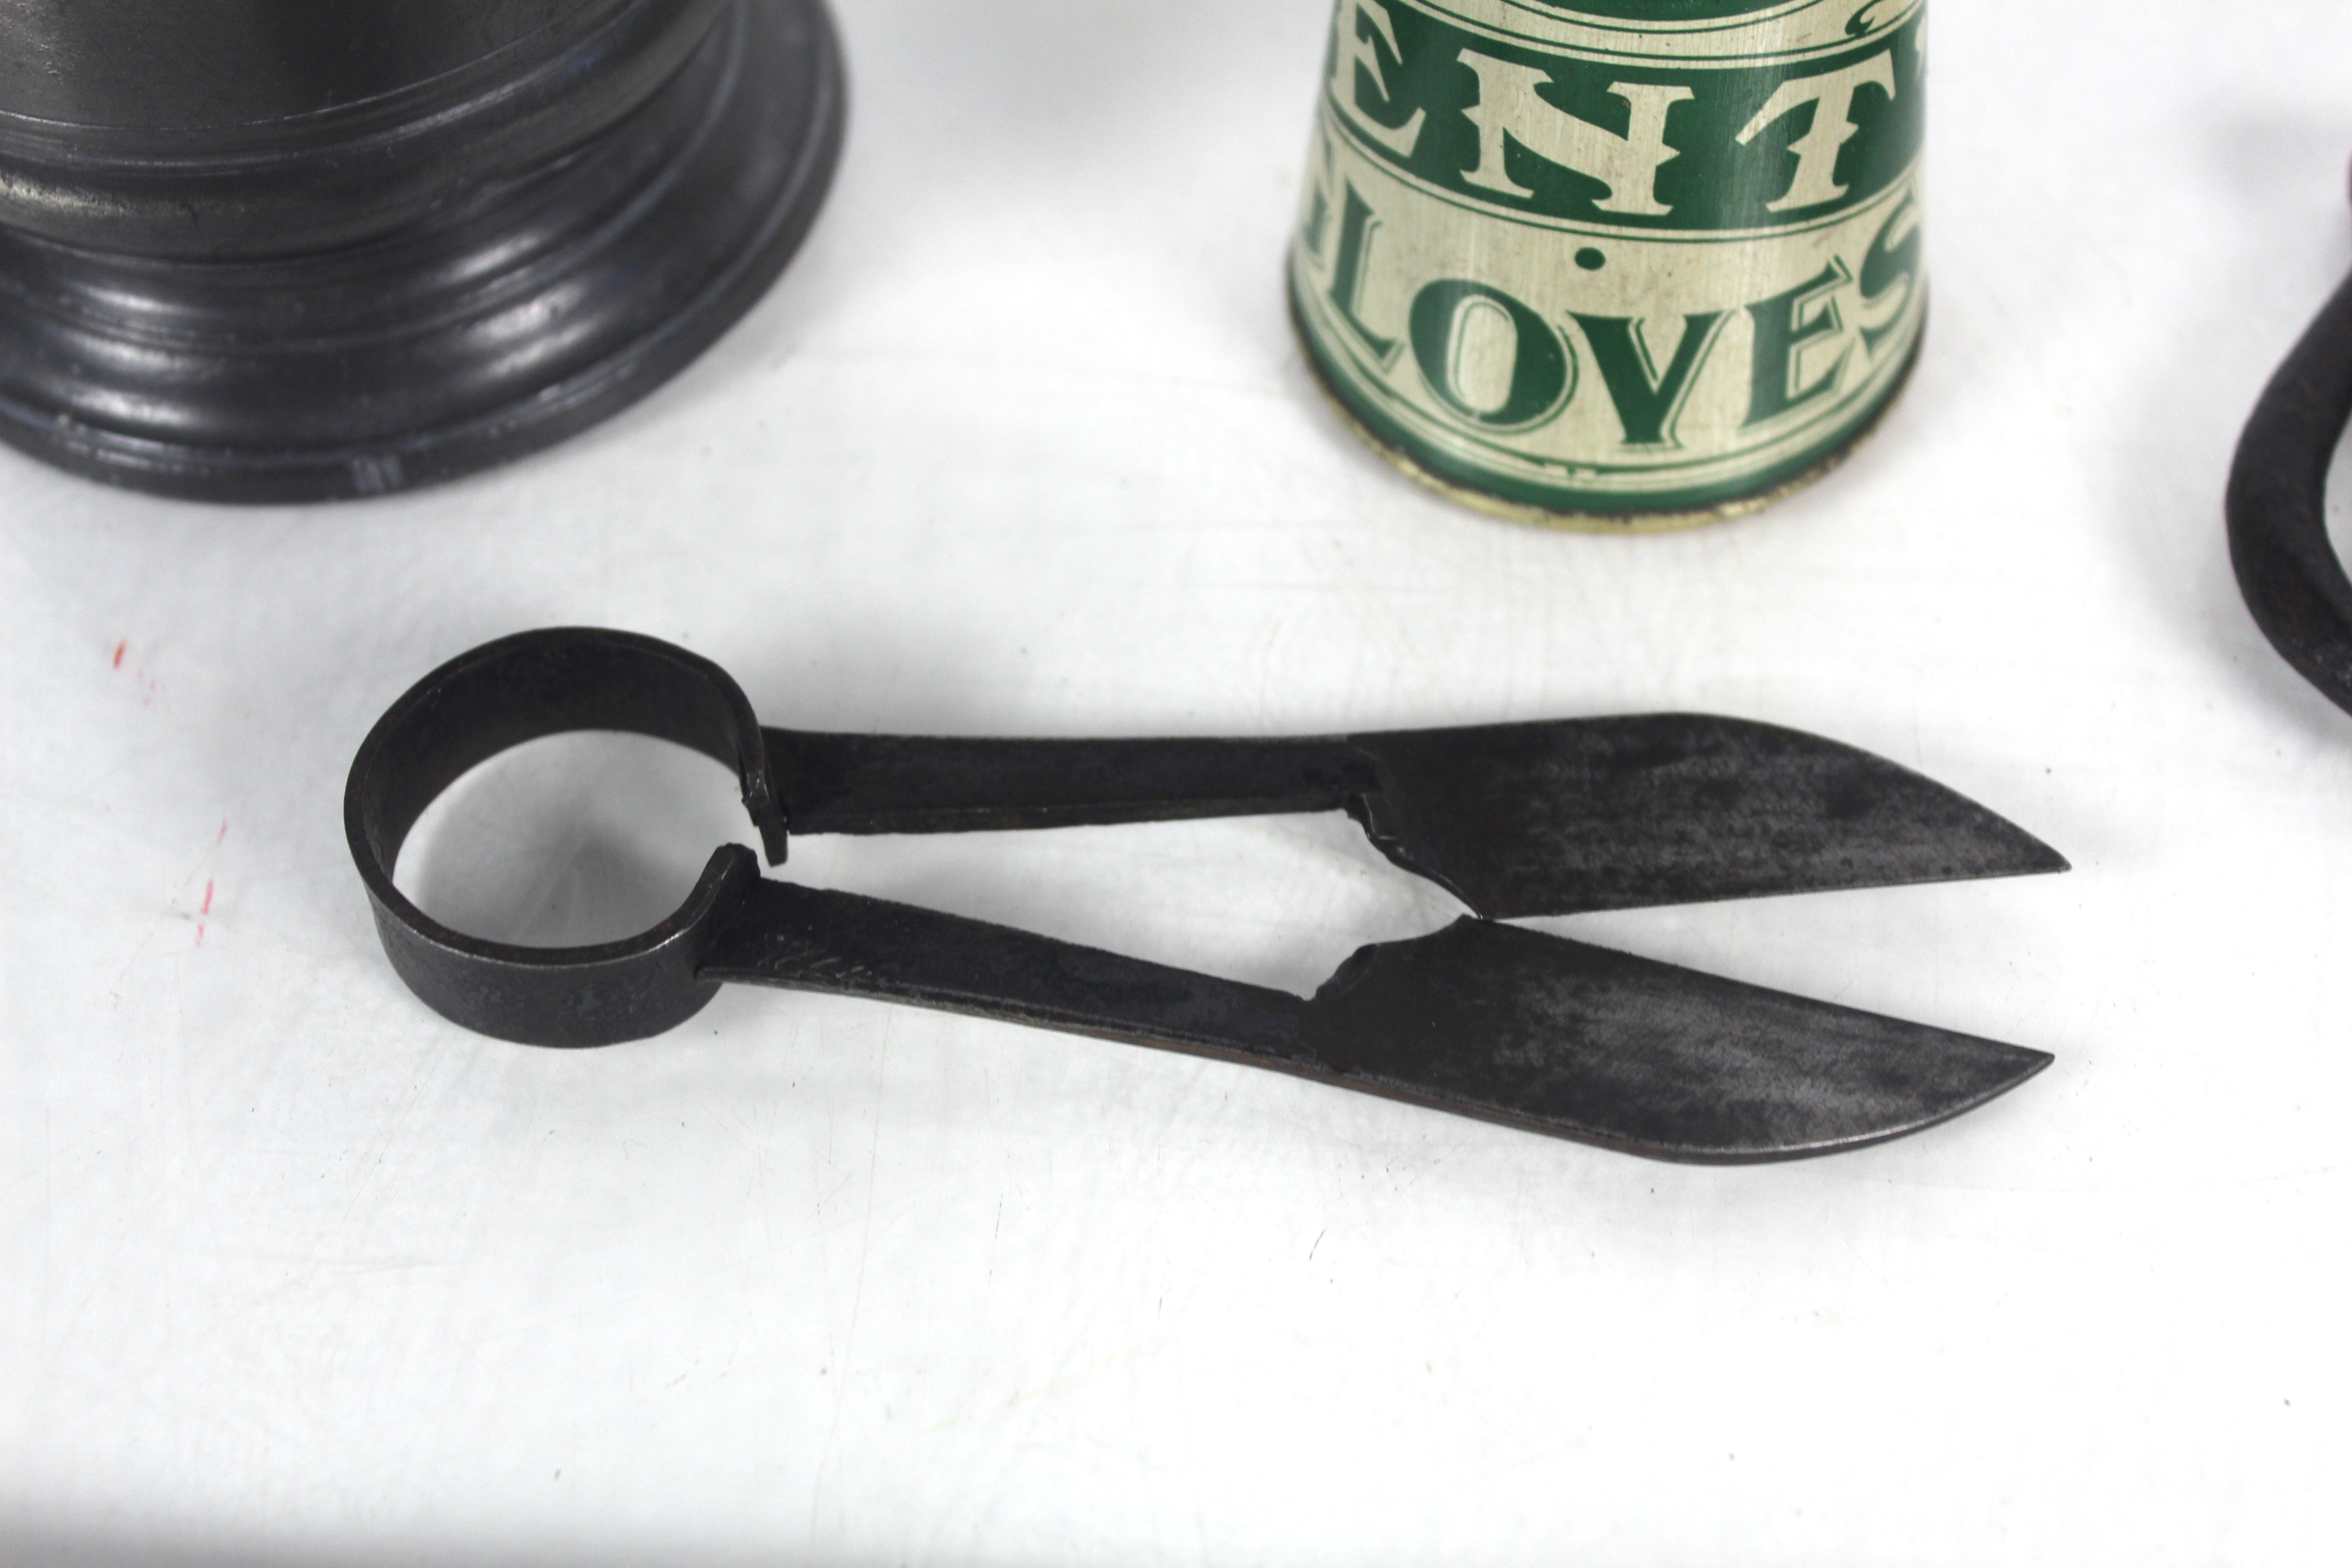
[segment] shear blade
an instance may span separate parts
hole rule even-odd
[[[1825,1153],[1894,1138],[1955,1117],[2015,1087],[2051,1063],[2049,1055],[1806,999],[1540,933],[1466,918],[1429,937],[1360,950],[1319,992],[1307,1010],[1307,1042],[1324,1066],[1362,1088],[1651,1157],[1695,1163],[1748,1163]]]
[[[2067,861],[2021,828],[1940,784],[1868,752],[1799,731],[1707,715],[1658,715],[1356,736],[1353,743],[1376,759],[1382,786],[1358,811],[1375,841],[1398,864],[1444,883],[1480,913],[1502,920],[1771,895],[2064,871]]]

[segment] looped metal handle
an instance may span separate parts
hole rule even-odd
[[[692,1016],[715,995],[719,985],[698,975],[719,931],[760,879],[757,858],[739,845],[719,847],[680,909],[646,932],[617,942],[570,948],[530,948],[472,938],[435,921],[395,888],[393,874],[402,845],[425,808],[468,769],[532,739],[580,730],[641,733],[690,747],[737,769],[746,806],[772,863],[785,858],[787,821],[772,784],[761,730],[746,696],[718,665],[652,638],[600,629],[563,628],[526,633],[478,647],[429,674],[394,705],[368,735],[354,762],[345,794],[346,833],[389,960],[409,986],[438,1012],[469,1029],[524,1044],[599,1046],[656,1035]]]

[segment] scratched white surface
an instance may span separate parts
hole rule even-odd
[[[841,0],[856,74],[855,133],[832,209],[782,288],[698,367],[621,420],[513,469],[420,495],[332,509],[236,512],[117,495],[0,454],[0,1558],[11,1563],[604,1564],[2304,1564],[2338,1562],[2352,1418],[2341,1300],[2352,1212],[2352,729],[2259,641],[2228,576],[2218,502],[2234,433],[2268,370],[2352,258],[2341,190],[2352,133],[2352,16],[2339,1],[1941,0],[1936,19],[1930,348],[1889,429],[1832,483],[1752,521],[1633,542],[1553,536],[1466,516],[1394,478],[1319,406],[1286,333],[1277,286],[1327,10],[1325,0]],[[737,993],[670,1038],[596,1054],[541,1054],[469,1037],[430,1017],[383,965],[338,828],[342,771],[375,713],[439,659],[503,632],[581,621],[670,637],[729,665],[772,723],[984,733],[1271,732],[1696,707],[1810,727],[1917,766],[2012,816],[2074,858],[2073,877],[1584,919],[1568,928],[1668,960],[2055,1050],[2057,1067],[1999,1105],[1924,1137],[1813,1164],[1727,1171],[1659,1166],[1214,1064],[849,1002]],[[1454,911],[1333,821],[1276,820],[950,841],[805,842],[794,873],[1304,992],[1359,942],[1433,930]],[[717,769],[577,742],[470,790],[406,874],[441,906],[525,935],[677,893],[733,820]]]

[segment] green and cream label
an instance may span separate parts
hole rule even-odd
[[[1819,463],[1867,424],[1896,389],[1917,341],[1924,305],[1918,184],[1925,103],[1924,0],[1339,0],[1292,272],[1293,297],[1307,346],[1339,401],[1381,440],[1442,479],[1523,506],[1603,513],[1705,510],[1766,490]]]

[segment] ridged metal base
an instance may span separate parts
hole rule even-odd
[[[583,142],[365,242],[291,255],[200,257],[100,250],[14,227],[0,228],[0,438],[53,464],[116,484],[173,497],[283,503],[381,494],[460,476],[548,446],[619,411],[683,368],[759,299],[805,237],[823,202],[842,142],[845,98],[838,43],[822,0],[731,0],[672,77]]]

